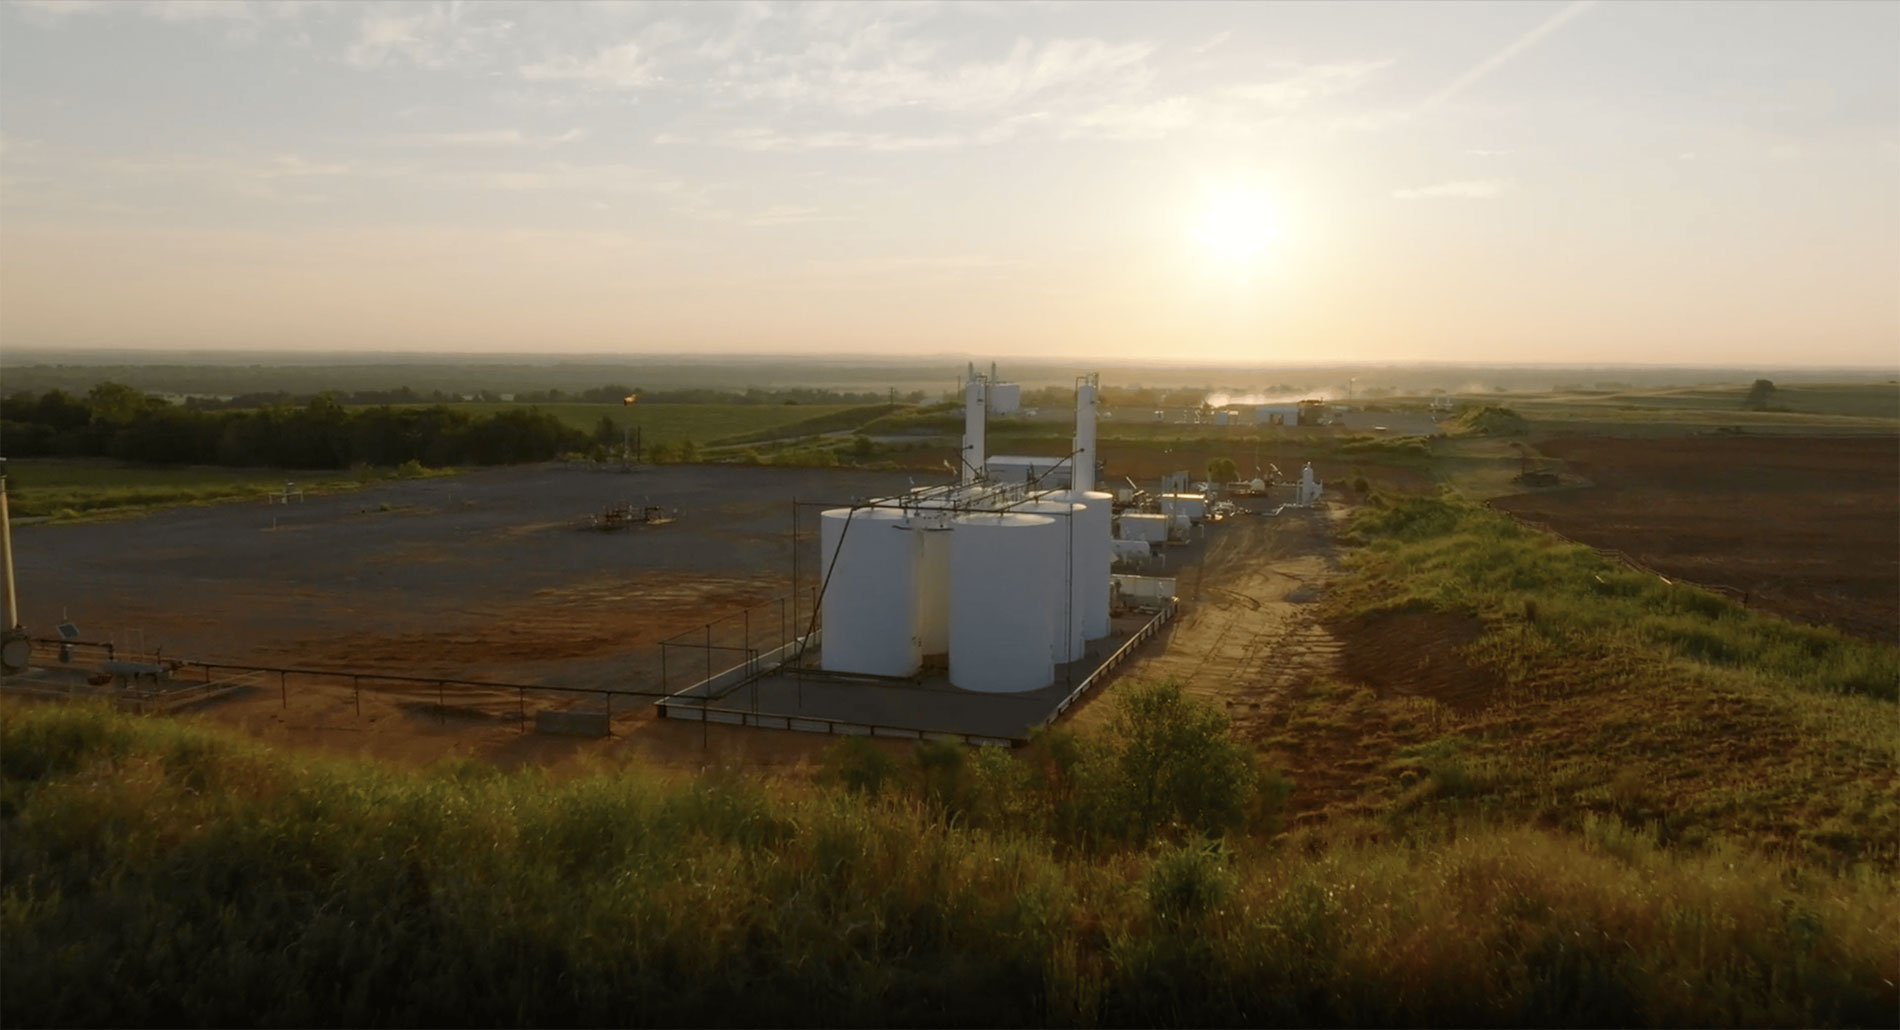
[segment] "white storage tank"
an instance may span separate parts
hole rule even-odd
[[[949,627],[951,523],[947,516],[920,513],[911,519],[912,531],[918,538],[917,573],[918,632],[922,656],[946,655],[948,651]]]
[[[949,674],[952,684],[966,690],[999,693],[1025,692],[1042,688],[1053,681],[1049,586],[1066,563],[1062,549],[1047,546],[1054,519],[1041,514],[969,514],[956,519],[950,532]]]
[[[1057,664],[1064,664],[1082,656],[1084,644],[1083,628],[1085,600],[1079,587],[1087,578],[1081,562],[1071,562],[1075,551],[1083,546],[1085,505],[1060,499],[1055,493],[1011,507],[1013,512],[1050,517],[1054,522],[1044,533],[1050,547],[1058,551],[1054,557],[1054,574],[1049,584],[1048,602],[1050,609],[1052,659]]]
[[[1122,515],[1118,520],[1119,538],[1127,540],[1138,540],[1154,543],[1162,543],[1167,540],[1168,534],[1169,516],[1161,514],[1131,513]]]
[[[1082,505],[1074,527],[1073,568],[1077,571],[1072,588],[1079,601],[1078,609],[1082,614],[1082,632],[1086,640],[1102,639],[1110,633],[1109,611],[1111,596],[1110,566],[1113,560],[1110,551],[1113,534],[1113,497],[1105,491],[1066,491],[1053,495],[1056,499]]]
[[[823,511],[821,518],[822,645],[820,649],[821,666],[828,671],[879,676],[908,676],[920,671],[922,650],[918,580],[921,533],[912,529],[905,512],[894,509],[871,508],[855,509],[840,508]]]

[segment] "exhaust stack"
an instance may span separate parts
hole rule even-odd
[[[966,485],[974,483],[984,474],[986,453],[985,435],[988,392],[988,381],[975,371],[972,364],[964,398],[966,406],[960,481]]]
[[[1097,414],[1099,373],[1092,373],[1082,378],[1076,393],[1076,423],[1073,444],[1074,449],[1072,482],[1074,491],[1081,493],[1095,489]]]

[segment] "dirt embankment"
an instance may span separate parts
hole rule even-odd
[[[1541,449],[1596,485],[1582,489],[1508,497],[1493,502],[1497,508],[1543,524],[1591,546],[1621,550],[1668,576],[1730,588],[1746,596],[1749,605],[1805,622],[1832,625],[1864,637],[1892,642],[1900,631],[1900,435],[1855,437],[1698,437],[1663,440],[1569,437],[1544,442]]]

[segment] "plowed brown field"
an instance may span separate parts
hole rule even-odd
[[[1581,489],[1499,498],[1495,507],[1544,524],[1591,546],[1621,550],[1666,575],[1740,591],[1750,605],[1805,622],[1832,625],[1863,637],[1891,641],[1900,635],[1900,436],[1820,437],[1699,437],[1653,440],[1583,437],[1556,438],[1541,445],[1543,453],[1564,460],[1568,471],[1595,484]]]

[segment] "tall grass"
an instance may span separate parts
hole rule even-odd
[[[0,1013],[10,1025],[826,1024],[1641,1023],[1891,1024],[1895,1016],[1892,879],[1807,877],[1742,853],[1683,856],[1611,828],[1574,840],[1531,829],[1453,829],[1433,847],[1272,847],[1240,839],[1068,850],[1038,835],[975,828],[910,790],[881,794],[758,785],[726,774],[674,779],[639,769],[566,781],[457,763],[425,774],[283,755],[188,725],[132,719],[95,708],[7,709],[0,881]]]

